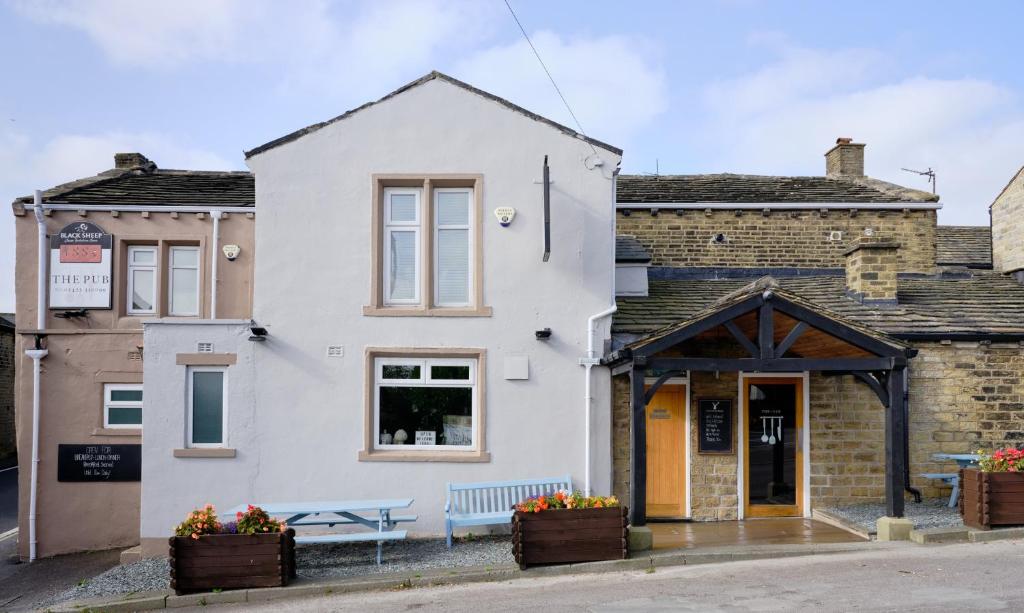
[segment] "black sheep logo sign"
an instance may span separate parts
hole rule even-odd
[[[95,224],[88,222],[75,222],[64,227],[59,232],[50,236],[49,305],[51,309],[75,309],[79,308],[110,309],[112,305],[111,281],[112,277],[112,236]]]

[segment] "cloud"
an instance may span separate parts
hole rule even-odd
[[[541,31],[531,35],[532,40],[587,133],[595,138],[623,147],[638,129],[648,124],[668,108],[667,78],[643,42],[624,36],[609,36],[598,38],[564,38],[552,32]],[[518,40],[512,43],[483,50],[455,64],[453,75],[487,91],[506,98],[534,112],[574,128],[575,123],[551,85],[525,40]]]
[[[125,133],[115,132],[95,135],[77,134],[60,135],[46,142],[36,143],[28,135],[0,125],[0,205],[7,207],[17,197],[29,194],[35,189],[43,189],[72,180],[97,174],[112,167],[114,152],[140,151],[164,168],[232,169],[238,167],[215,153],[180,143],[174,137],[157,133]],[[0,270],[14,271],[14,218],[7,209],[7,213],[0,213]],[[13,275],[0,275],[0,311],[14,311]]]
[[[694,134],[710,154],[709,163],[730,171],[772,174],[823,174],[823,154],[839,135],[867,143],[865,169],[873,177],[927,190],[926,181],[900,168],[934,168],[938,176],[938,189],[946,208],[939,214],[942,223],[987,224],[987,206],[1024,159],[1024,115],[1016,92],[991,81],[966,78],[937,78],[917,75],[894,78],[889,75],[895,60],[876,51],[855,49],[828,51],[784,47],[766,64],[753,72],[707,85],[703,102],[709,120]]]

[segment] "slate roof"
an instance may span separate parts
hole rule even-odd
[[[650,262],[652,258],[644,246],[634,236],[626,235],[616,235],[616,263],[645,263]]]
[[[729,174],[703,174],[699,175],[619,175],[617,182],[617,202],[621,204],[674,203],[798,203],[821,202],[848,203],[890,203],[894,202],[917,203],[937,202],[939,196],[926,192],[907,188],[867,177],[797,176],[772,176]]]
[[[0,313],[0,328],[8,328],[14,331],[15,327],[15,313]]]
[[[441,80],[483,97],[536,121],[543,123],[560,131],[567,135],[619,155],[623,153],[622,149],[589,137],[561,124],[536,114],[507,100],[475,87],[438,71],[434,71],[401,87],[375,101],[369,102],[331,119],[308,126],[254,148],[245,152],[246,159],[281,145],[298,139],[308,134],[349,117],[365,109],[378,104],[432,80]]]
[[[992,269],[991,244],[991,232],[989,226],[943,226],[939,225],[936,236],[937,243],[936,263],[941,266],[965,266],[969,268]]]
[[[898,338],[916,338],[920,335],[968,334],[985,335],[1009,334],[1024,335],[1024,286],[1009,277],[987,271],[972,271],[971,275],[958,275],[950,277],[901,277],[899,281],[898,304],[891,306],[864,305],[845,295],[845,276],[776,277],[781,288],[842,317]],[[646,335],[665,327],[691,318],[718,300],[750,283],[751,278],[710,280],[651,280],[648,297],[618,297],[618,312],[614,315],[612,331],[617,334]]]
[[[200,205],[255,206],[255,190],[253,174],[245,171],[201,171],[160,169],[151,165],[143,168],[109,170],[94,176],[59,185],[45,191],[43,195],[44,203],[116,205]],[[32,195],[16,199],[15,204],[30,204],[33,200]]]

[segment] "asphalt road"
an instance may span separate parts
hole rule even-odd
[[[910,545],[894,550],[668,568],[649,573],[636,572],[527,579],[496,583],[331,596],[308,599],[202,607],[195,610],[262,611],[280,613],[291,611],[464,611],[468,612],[495,611],[599,610],[604,611],[900,611],[1024,611],[1024,581],[1020,580],[1024,560],[1024,540],[923,547]]]
[[[17,466],[8,468],[0,468],[0,534],[17,527],[17,507],[18,503],[17,480]]]

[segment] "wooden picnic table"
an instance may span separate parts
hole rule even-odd
[[[394,530],[398,523],[416,521],[417,515],[400,516],[392,515],[393,510],[409,508],[415,500],[411,498],[396,499],[285,502],[281,503],[260,503],[254,504],[272,516],[284,519],[286,525],[294,527],[315,526],[355,525],[370,528],[374,532],[296,536],[295,543],[306,543],[377,542],[377,565],[382,563],[382,545],[384,541],[404,540],[407,536],[407,530]],[[247,505],[239,505],[225,512],[228,517],[247,511]],[[365,514],[376,515],[370,517]]]

